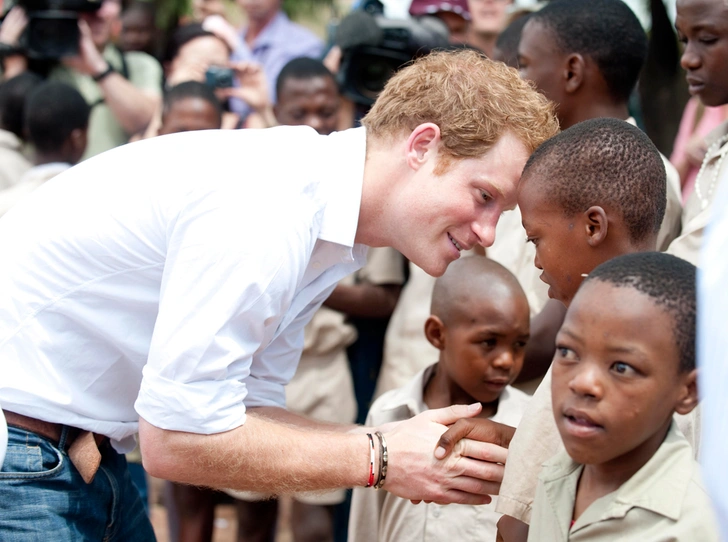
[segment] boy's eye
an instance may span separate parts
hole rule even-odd
[[[624,362],[615,362],[612,366],[612,370],[618,374],[623,375],[631,375],[636,373],[636,371],[633,367],[628,364]]]
[[[577,353],[567,347],[563,346],[557,346],[556,352],[558,357],[565,360],[572,361],[578,358]]]
[[[497,344],[497,340],[493,338],[489,338],[491,339],[486,339],[482,341],[483,345],[489,348],[494,348]]]
[[[534,237],[527,237],[526,242],[527,243],[533,243],[535,247],[537,245],[537,241],[538,239]]]
[[[517,341],[515,344],[516,348],[521,349],[525,348],[527,344],[527,341]]]

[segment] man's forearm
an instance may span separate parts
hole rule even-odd
[[[162,430],[140,419],[140,441],[145,469],[153,476],[173,481],[209,487],[259,491],[274,494],[305,490],[318,490],[367,484],[369,457],[368,439],[365,435],[331,431],[313,431],[291,425],[292,419],[285,419],[280,423],[269,418],[249,413],[245,425],[224,433],[207,435]]]
[[[150,122],[160,99],[152,96],[137,88],[120,74],[112,73],[99,82],[106,103],[125,132],[130,136],[144,130]]]

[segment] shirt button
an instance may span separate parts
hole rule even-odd
[[[440,514],[440,510],[438,506],[435,506],[434,510],[433,511],[433,515],[435,518],[439,518]]]
[[[321,267],[321,263],[317,261],[313,263],[313,268],[316,269],[320,269]]]

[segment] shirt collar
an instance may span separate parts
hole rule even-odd
[[[320,162],[323,172],[323,179],[327,196],[326,203],[318,239],[352,247],[354,246],[360,210],[366,149],[366,133],[364,128],[355,128],[341,132],[335,132],[326,137]]]
[[[263,29],[255,39],[250,48],[252,50],[272,45],[278,39],[279,39],[289,20],[285,14],[280,10]]]
[[[673,420],[665,440],[651,459],[636,473],[617,490],[595,501],[577,520],[570,531],[574,532],[591,524],[615,518],[624,518],[631,508],[639,507],[674,520],[679,518],[687,490],[696,467],[690,445],[682,435]],[[569,525],[573,512],[573,501],[578,481],[584,466],[573,461],[566,453],[562,452],[545,464],[540,476],[550,500],[556,504],[555,508],[561,524]],[[566,504],[563,495],[571,495],[572,499]],[[560,509],[559,503],[564,503],[564,510]]]
[[[400,409],[404,409],[408,417],[412,417],[428,409],[425,403],[423,394],[426,384],[431,377],[437,363],[435,363],[418,372],[406,385],[391,392],[384,400],[380,407],[381,411],[386,412]]]
[[[0,147],[2,147],[13,150],[20,151],[22,147],[22,142],[15,134],[11,132],[6,130],[0,129]]]

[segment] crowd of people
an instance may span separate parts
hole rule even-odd
[[[393,73],[371,107],[343,92],[339,70],[348,51],[287,18],[279,0],[193,1],[192,12],[162,39],[153,2],[104,0],[93,10],[79,12],[77,53],[40,58],[29,45],[34,14],[15,4],[0,21],[0,317],[1,403],[6,437],[0,440],[0,539],[33,540],[50,531],[65,540],[154,540],[147,491],[149,476],[162,479],[171,541],[212,541],[216,504],[234,503],[239,541],[274,541],[281,495],[291,501],[291,532],[296,542],[535,541],[728,540],[728,504],[720,500],[720,478],[704,468],[719,469],[720,384],[704,375],[695,344],[711,370],[722,375],[719,260],[704,249],[713,220],[712,246],[721,247],[719,198],[728,188],[728,1],[678,0],[675,28],[690,94],[673,148],[661,153],[641,128],[636,87],[649,53],[648,34],[623,0],[551,0],[523,9],[509,0],[416,0],[381,4],[383,17],[417,20],[441,35],[449,47],[423,55]],[[234,7],[247,22],[237,29],[227,17]],[[703,284],[702,262],[713,262]]]

